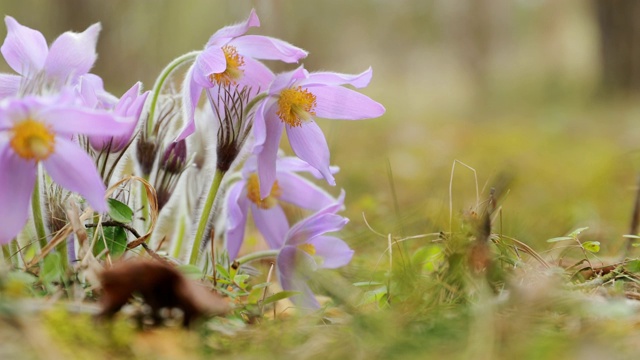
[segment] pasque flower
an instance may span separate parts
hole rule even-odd
[[[101,27],[99,23],[93,24],[82,33],[66,32],[61,35],[53,42],[49,48],[43,35],[38,31],[19,24],[12,16],[5,16],[5,22],[8,32],[0,51],[8,64],[19,75],[7,74],[0,74],[0,99],[23,92],[30,93],[36,92],[37,85],[32,83],[34,81],[59,90],[62,85],[69,84],[74,85],[80,76],[87,74],[93,65],[97,57],[95,49]]]
[[[0,229],[0,244],[6,243],[16,236],[27,221],[30,200],[37,174],[38,163],[41,163],[51,179],[64,188],[82,195],[96,211],[104,212],[108,209],[104,198],[105,186],[96,169],[92,159],[71,138],[76,134],[117,136],[126,131],[126,127],[114,121],[111,114],[78,106],[78,101],[72,91],[64,91],[56,96],[44,97],[29,96],[22,98],[9,98],[0,103],[0,218],[2,222]]]
[[[343,195],[338,201],[324,208],[307,218],[293,225],[286,233],[283,247],[278,254],[276,262],[279,280],[283,289],[297,291],[302,293],[291,298],[295,304],[306,308],[317,309],[319,305],[307,283],[310,273],[320,268],[339,268],[349,263],[354,252],[342,239],[324,234],[339,231],[349,220],[335,213],[342,208]]]
[[[385,108],[370,98],[355,91],[341,86],[347,84],[359,88],[365,87],[370,81],[372,74],[371,69],[356,75],[322,72],[310,73],[302,67],[292,71],[278,75],[272,83],[268,91],[268,96],[260,104],[254,119],[254,131],[255,141],[253,153],[258,154],[258,173],[260,178],[261,196],[266,197],[275,179],[275,162],[283,128],[286,129],[290,145],[297,156],[319,171],[331,186],[336,184],[329,168],[330,155],[326,141],[321,130],[314,120],[315,117],[334,119],[356,120],[374,118],[384,114]]]
[[[122,150],[130,141],[133,135],[142,112],[143,107],[149,92],[140,93],[141,82],[137,82],[120,98],[113,109],[114,120],[121,123],[128,129],[124,134],[116,137],[105,135],[97,135],[89,137],[90,143],[93,148],[97,150],[107,149],[111,152],[117,152]],[[100,104],[99,99],[94,93],[91,94],[95,96],[96,105]]]
[[[295,205],[301,208],[316,211],[336,202],[336,199],[310,181],[297,174],[301,172],[310,173],[316,177],[320,177],[319,172],[296,157],[284,157],[277,160],[276,180],[267,197],[261,198],[259,188],[258,178],[256,172],[257,166],[255,157],[251,157],[246,162],[242,172],[242,180],[235,183],[230,187],[226,201],[227,216],[225,234],[228,252],[231,259],[235,259],[243,242],[246,223],[249,211],[250,210],[256,226],[271,249],[278,249],[282,247],[289,224],[280,202],[284,202]],[[338,168],[331,168],[335,172]]]
[[[185,109],[187,123],[178,136],[178,141],[195,132],[194,112],[203,89],[221,86],[237,85],[249,87],[256,91],[260,88],[265,88],[272,80],[273,74],[267,67],[256,59],[271,60],[278,60],[290,63],[294,63],[307,56],[307,52],[284,41],[266,36],[254,35],[244,35],[250,28],[260,26],[260,21],[253,9],[249,16],[244,22],[222,28],[212,35],[204,49],[197,57],[187,74],[183,90],[183,101]]]

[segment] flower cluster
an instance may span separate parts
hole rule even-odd
[[[181,242],[187,231],[170,235],[169,240],[176,262],[188,253],[190,264],[198,264],[203,248],[214,228],[221,237],[230,262],[236,259],[242,266],[248,259],[243,244],[248,219],[252,219],[277,262],[278,275],[283,288],[301,292],[292,299],[298,304],[313,308],[319,307],[307,284],[310,272],[319,268],[334,268],[346,265],[354,253],[344,241],[327,234],[341,230],[348,220],[338,213],[344,209],[344,190],[336,198],[308,177],[336,185],[333,175],[339,170],[330,164],[329,147],[315,118],[357,120],[379,117],[386,111],[382,105],[355,90],[367,86],[372,76],[372,69],[354,75],[329,72],[309,72],[301,65],[287,72],[275,74],[261,60],[271,60],[297,65],[308,55],[306,51],[282,40],[266,36],[246,34],[252,28],[261,26],[258,17],[252,10],[246,21],[217,30],[202,49],[178,57],[163,70],[151,91],[142,92],[142,84],[137,82],[118,99],[106,91],[102,79],[90,71],[97,57],[95,49],[101,25],[94,24],[81,33],[65,32],[49,46],[41,33],[20,24],[10,16],[5,17],[8,34],[0,50],[6,61],[16,74],[0,74],[0,219],[0,244],[6,244],[16,238],[28,220],[30,207],[36,227],[48,217],[39,206],[39,200],[47,186],[57,186],[82,196],[95,211],[103,213],[108,209],[105,193],[106,187],[132,172],[155,186],[158,206],[170,221],[179,221],[177,228],[194,228],[188,243]],[[119,197],[119,205],[142,211],[136,218],[147,227],[150,220],[147,193],[130,188],[131,196]],[[185,63],[190,65],[183,79],[181,93],[174,94],[164,86],[167,79],[177,74],[174,70]],[[295,156],[284,156],[278,147],[285,131]],[[197,194],[198,200],[172,194],[180,191]],[[41,248],[46,244],[46,234],[39,234]],[[124,166],[128,159],[135,161],[135,166]],[[293,206],[301,210],[294,213],[288,210]],[[204,94],[204,108],[198,107]]]

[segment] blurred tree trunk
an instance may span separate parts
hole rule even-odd
[[[594,0],[596,13],[599,27],[601,44],[602,80],[605,89],[627,93],[640,92],[640,0]]]

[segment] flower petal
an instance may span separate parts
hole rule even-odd
[[[44,36],[38,31],[19,24],[12,16],[5,16],[5,22],[8,33],[2,46],[0,49],[6,61],[13,70],[22,75],[34,75],[43,68],[49,50]]]
[[[53,128],[56,133],[68,135],[78,134],[106,136],[118,136],[126,134],[131,127],[130,118],[116,120],[117,117],[112,114],[103,111],[60,106],[61,107],[54,107],[46,108],[38,112],[39,120],[45,121]]]
[[[216,73],[220,73],[225,71],[227,65],[225,55],[221,47],[209,47],[197,56],[194,65],[194,70],[192,73],[193,80],[202,87],[209,88],[214,86],[209,79],[209,76]]]
[[[271,70],[264,64],[256,60],[249,58],[245,58],[243,69],[244,73],[242,79],[240,79],[239,84],[250,87],[253,93],[257,94],[260,91],[266,90],[273,80],[275,76]]]
[[[316,72],[310,73],[306,79],[300,81],[299,84],[303,86],[323,85],[330,86],[336,86],[348,84],[358,88],[366,87],[369,83],[372,77],[372,68],[370,67],[362,73],[353,75],[351,74],[346,74],[331,72]]]
[[[334,232],[340,230],[348,223],[349,219],[333,213],[325,213],[322,211],[319,212],[309,217],[302,220],[291,227],[287,235],[286,245],[292,245],[293,246],[305,243],[317,236],[330,232]]]
[[[288,138],[292,149],[297,156],[319,171],[330,185],[335,185],[335,181],[329,166],[330,156],[328,147],[324,135],[318,125],[312,120],[303,123],[296,127],[286,126]]]
[[[368,97],[356,91],[338,86],[319,86],[306,88],[316,96],[316,103],[315,112],[317,117],[333,119],[359,120],[378,117],[384,114],[385,109],[382,105]]]
[[[297,157],[290,156],[288,157],[279,158],[277,165],[278,172],[308,172],[317,179],[323,178],[322,174],[318,170],[311,166],[306,162]],[[330,170],[332,174],[339,172],[339,166],[330,166]]]
[[[2,226],[0,226],[0,244],[5,244],[11,241],[22,229],[26,223],[29,215],[30,198],[33,191],[36,178],[36,172],[37,166],[35,162],[27,162],[18,157],[11,149],[8,143],[0,144],[0,219],[2,219]]]
[[[258,155],[258,174],[260,186],[260,194],[261,198],[265,198],[269,195],[276,178],[276,163],[278,148],[282,134],[283,123],[272,115],[268,117],[265,117],[266,133],[266,137],[260,153]]]
[[[235,38],[228,44],[235,46],[240,54],[246,56],[257,59],[270,60],[278,60],[289,63],[295,63],[307,56],[308,52],[282,40],[270,37],[257,35],[246,35]]]
[[[232,186],[226,198],[227,206],[227,221],[225,235],[226,244],[229,257],[232,260],[237,258],[239,251],[243,242],[248,211],[249,201],[244,194],[243,190],[246,182],[242,181],[239,181]]]
[[[21,81],[21,76],[17,75],[8,74],[4,74],[0,73],[0,100],[7,97],[11,96],[15,96],[18,92],[20,87]]]
[[[305,209],[318,210],[323,208],[337,201],[328,193],[313,183],[300,176],[291,173],[278,171],[277,178],[279,186],[282,190],[280,200],[290,203]]]
[[[107,204],[104,197],[106,188],[98,173],[91,157],[76,144],[59,136],[55,137],[55,150],[43,163],[46,170],[53,180],[61,186],[68,190],[79,193],[87,200],[94,210],[101,212],[107,211]]]
[[[88,73],[97,59],[96,46],[98,37],[101,27],[100,22],[92,25],[82,33],[66,32],[59,36],[52,44],[45,65],[45,71],[48,76],[58,79],[60,81],[66,81]]]
[[[347,265],[352,259],[354,252],[343,240],[332,236],[319,236],[309,241],[309,243],[313,245],[315,249],[315,255],[323,258],[323,262],[318,266],[322,268],[338,268]]]
[[[252,204],[252,213],[255,225],[260,232],[271,249],[279,249],[284,245],[284,241],[286,234],[289,229],[289,225],[285,214],[283,210],[279,205],[268,209],[261,209]]]
[[[227,26],[222,28],[212,35],[207,44],[207,46],[222,46],[226,44],[230,39],[240,36],[244,34],[252,27],[260,27],[260,22],[258,17],[256,14],[253,8],[248,18],[243,22],[233,25]]]
[[[276,262],[280,284],[284,290],[301,292],[301,294],[291,297],[292,302],[298,306],[305,307],[312,309],[317,309],[321,307],[306,282],[305,271],[314,270],[315,262],[312,257],[306,253],[295,248],[287,246],[281,250],[277,258]]]
[[[182,100],[183,104],[185,124],[174,141],[179,141],[184,139],[195,132],[196,129],[194,113],[202,91],[202,87],[198,85],[193,77],[194,67],[191,67],[185,77],[182,92]]]

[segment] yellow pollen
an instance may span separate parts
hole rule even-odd
[[[304,243],[297,246],[298,248],[299,249],[307,253],[312,256],[315,255],[316,251],[314,245],[308,243]]]
[[[234,84],[243,76],[244,72],[241,68],[244,64],[244,58],[237,53],[237,49],[233,46],[225,45],[222,49],[224,53],[227,66],[223,72],[210,75],[209,79],[212,83],[216,83],[219,85],[229,85]]]
[[[47,159],[54,150],[55,143],[54,134],[46,125],[41,122],[30,119],[28,119],[15,123],[10,132],[11,134],[10,145],[15,152],[17,154],[24,159],[29,160],[34,160],[39,161]]]
[[[247,182],[247,198],[255,204],[262,209],[267,209],[271,208],[277,204],[277,199],[281,196],[282,192],[281,188],[279,186],[277,180],[273,185],[270,194],[266,198],[262,199],[260,197],[260,190],[259,179],[256,173],[252,173],[249,178]]]
[[[293,127],[299,126],[303,123],[301,122],[310,120],[315,114],[314,110],[316,105],[316,96],[308,91],[307,89],[302,89],[300,86],[296,88],[289,88],[282,91],[278,100],[278,107],[277,114],[283,122]]]

